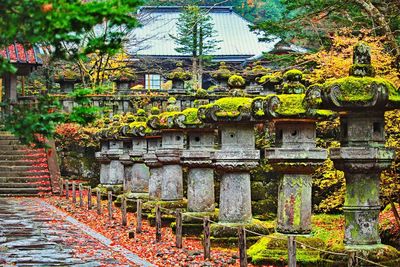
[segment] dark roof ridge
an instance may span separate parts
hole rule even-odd
[[[139,9],[139,13],[140,12],[144,10],[155,10],[159,12],[180,12],[182,8],[186,7],[184,6],[179,6],[175,5],[177,6],[143,6]],[[198,6],[202,9],[207,9],[212,11],[213,12],[231,12],[233,11],[233,7],[231,6]]]

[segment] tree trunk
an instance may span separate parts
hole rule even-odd
[[[391,52],[395,57],[399,57],[400,55],[400,48],[392,31],[389,24],[384,15],[380,12],[378,8],[377,8],[372,4],[370,0],[354,0],[355,3],[359,4],[362,8],[378,25],[385,35],[392,50]]]

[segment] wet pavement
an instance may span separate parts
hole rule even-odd
[[[112,247],[108,246],[101,242],[92,235],[87,234],[85,230],[70,221],[53,207],[46,206],[40,199],[32,199],[0,198],[0,266],[94,266],[138,266],[130,261],[121,253],[116,252]]]

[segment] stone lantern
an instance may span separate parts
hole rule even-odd
[[[225,62],[220,62],[220,64],[219,68],[211,73],[212,78],[216,80],[218,82],[217,83],[214,90],[215,93],[223,93],[228,92],[228,80],[232,73],[228,68]]]
[[[246,68],[243,73],[244,76],[249,84],[246,87],[246,92],[249,94],[260,94],[260,93],[263,89],[263,87],[259,84],[259,80],[262,76],[266,75],[269,70],[266,68],[262,66],[260,62],[256,62],[255,61],[254,66]]]
[[[120,128],[120,124],[119,119],[121,118],[117,115],[113,117],[113,122],[108,127],[108,128],[102,131],[102,151],[99,153],[97,153],[97,158],[102,162],[101,173],[101,179],[100,183],[103,185],[122,185],[124,181],[124,167],[120,160],[120,156],[124,154],[124,141],[120,138],[118,133]]]
[[[149,176],[149,169],[144,163],[144,155],[147,151],[147,142],[145,138],[147,128],[146,126],[146,122],[139,121],[135,121],[130,123],[126,126],[122,128],[122,134],[131,138],[131,148],[128,154],[124,156],[125,162],[125,180],[124,184],[125,186],[124,190],[132,193],[128,196],[135,198],[148,198]]]
[[[192,76],[190,72],[186,71],[181,67],[184,66],[180,63],[177,63],[177,68],[174,69],[167,77],[168,79],[172,81],[172,87],[169,91],[170,94],[184,94],[186,93],[185,86],[185,81],[191,80]]]
[[[316,148],[316,121],[319,119],[328,119],[333,116],[334,112],[309,109],[304,100],[304,94],[283,94],[257,98],[253,101],[252,106],[253,116],[258,119],[269,120],[275,122],[275,130],[276,136],[275,147],[265,149],[265,157],[272,166],[275,172],[281,173],[281,179],[279,187],[277,217],[277,231],[281,233],[295,235],[311,233],[311,224],[312,198],[311,194],[312,186],[312,175],[317,167],[323,164],[327,157],[327,153],[325,149]]]
[[[147,150],[143,156],[144,162],[149,169],[149,199],[152,201],[156,201],[161,199],[161,184],[163,172],[162,171],[162,163],[158,159],[155,153],[156,150],[161,148],[161,136],[156,135],[152,134],[153,135],[147,135],[146,138],[147,146]]]
[[[181,162],[181,155],[185,145],[185,136],[182,129],[174,129],[171,127],[174,123],[174,112],[166,112],[156,116],[151,116],[147,122],[149,127],[155,130],[160,130],[162,143],[161,147],[154,152],[158,160],[162,165],[161,197],[161,201],[176,202],[181,203],[183,199],[183,172]]]
[[[315,87],[313,91],[309,93],[310,98],[320,98],[317,102],[322,107],[338,111],[340,115],[341,135],[341,147],[330,149],[330,156],[336,168],[344,171],[346,180],[346,191],[344,209],[345,221],[345,245],[347,249],[353,249],[363,251],[363,253],[377,253],[381,247],[378,226],[378,222],[380,207],[379,194],[380,188],[379,183],[381,171],[390,167],[395,155],[393,149],[385,148],[384,117],[385,111],[400,107],[400,95],[398,91],[389,81],[374,77],[374,69],[371,64],[371,49],[366,43],[359,43],[354,47],[353,64],[350,70],[350,77],[328,81],[319,88]]]
[[[107,157],[108,147],[108,141],[101,139],[100,140],[101,146],[101,150],[100,151],[95,153],[95,157],[96,159],[100,164],[100,184],[105,184],[109,181],[110,167],[110,161]]]
[[[223,226],[241,225],[249,229],[256,229],[260,233],[269,233],[269,229],[260,222],[252,218],[251,199],[250,171],[258,165],[260,156],[259,151],[255,149],[254,122],[251,116],[251,98],[239,97],[233,97],[231,98],[222,98],[211,104],[205,106],[201,106],[198,111],[198,116],[203,122],[213,124],[217,126],[220,133],[221,142],[220,140],[221,149],[214,151],[214,166],[221,175],[220,189],[219,222],[223,225],[212,225],[211,228],[212,235],[217,238],[228,238],[237,235],[237,232],[228,227]]]

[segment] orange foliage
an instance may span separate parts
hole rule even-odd
[[[353,46],[359,41],[363,41],[367,43],[371,46],[372,58],[372,63],[375,67],[377,76],[388,79],[398,87],[400,86],[400,74],[398,70],[393,67],[394,58],[386,50],[384,37],[373,36],[370,30],[363,30],[360,36],[354,36],[351,31],[352,30],[346,28],[335,34],[332,38],[332,45],[330,50],[322,50],[314,54],[305,55],[305,59],[315,62],[317,64],[317,68],[313,70],[313,72],[307,75],[308,79],[313,83],[322,83],[328,79],[333,78],[341,78],[349,75],[349,69],[352,63]]]

